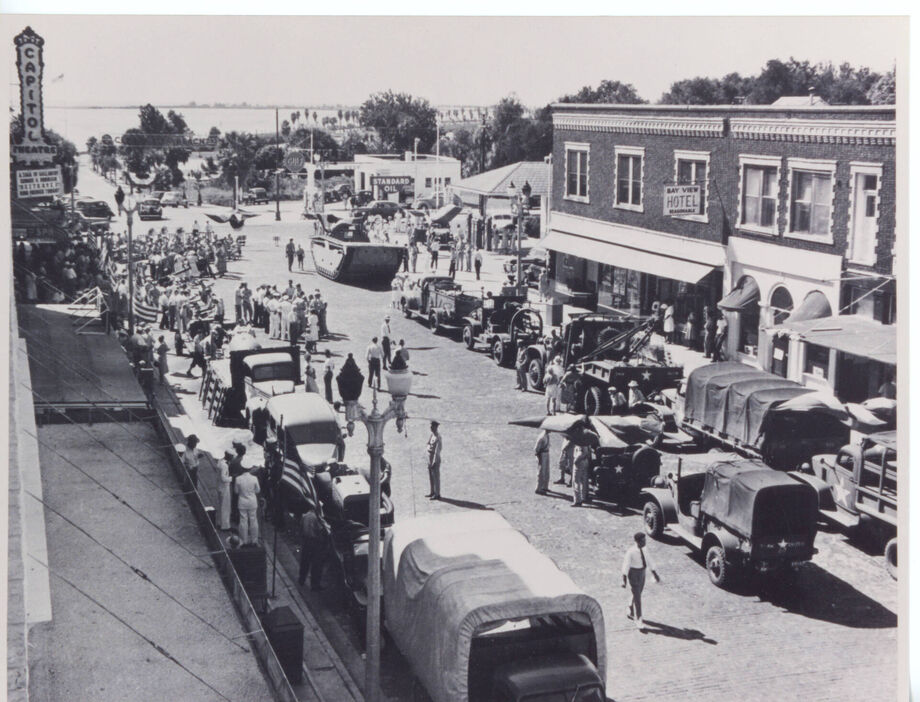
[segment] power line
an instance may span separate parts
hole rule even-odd
[[[126,500],[113,491],[65,456],[59,451],[42,440],[35,434],[26,429],[21,429],[23,433],[33,438],[43,447],[50,451],[67,464],[75,469],[147,523],[194,558],[204,563],[208,568],[214,568],[213,564],[203,556],[194,553],[184,544],[169,534],[161,527],[133,506]]]
[[[75,584],[70,580],[30,553],[29,556],[51,574],[61,580],[124,626],[152,647],[159,653],[224,700],[233,701],[187,667],[164,648],[142,633],[128,622]]]
[[[137,576],[151,585],[172,601],[237,648],[243,651],[249,651],[246,647],[241,645],[232,638],[222,632],[215,626],[152,580],[144,571],[128,562],[109,547],[102,543],[74,521],[67,517],[27,489],[26,493],[69,525],[81,533],[94,543],[103,549],[132,571]]]

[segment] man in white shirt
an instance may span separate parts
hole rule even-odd
[[[366,352],[366,359],[368,363],[368,386],[373,388],[373,379],[376,374],[376,386],[379,391],[380,387],[380,378],[382,354],[377,337],[373,337],[372,341],[368,346]]]
[[[243,544],[258,544],[259,536],[259,528],[257,515],[259,487],[258,479],[251,470],[236,478],[235,490],[238,497],[238,506],[240,515],[239,534]]]
[[[642,532],[636,532],[634,537],[635,544],[628,549],[624,557],[622,569],[622,587],[626,589],[628,581],[632,593],[631,602],[628,608],[627,618],[633,618],[638,629],[644,629],[642,615],[641,596],[645,585],[646,571],[650,570],[656,582],[660,582],[661,580],[649,555],[645,550],[646,542],[646,535]]]
[[[388,366],[391,361],[391,338],[390,319],[389,315],[386,315],[380,329],[380,340],[382,351],[382,361],[384,370],[388,369]]]

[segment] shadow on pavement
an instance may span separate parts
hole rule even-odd
[[[438,501],[459,507],[468,509],[492,511],[492,509],[480,503],[464,500],[455,499],[441,496]]]
[[[644,621],[645,626],[644,633],[658,635],[689,641],[700,641],[712,645],[718,645],[717,641],[707,637],[704,633],[694,629],[676,627],[646,619]]]
[[[776,578],[756,581],[748,588],[759,586],[757,594],[764,600],[784,609],[789,613],[854,628],[876,629],[898,627],[898,615],[842,580],[813,563],[807,563],[801,567],[800,572],[785,582]]]

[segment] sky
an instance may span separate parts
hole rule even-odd
[[[45,105],[165,105],[214,102],[304,106],[326,104],[359,105],[373,92],[390,89],[426,98],[434,105],[489,105],[514,92],[525,105],[538,106],[608,78],[633,84],[641,96],[653,102],[675,81],[698,76],[720,77],[730,72],[755,76],[770,58],[853,64],[883,72],[891,69],[907,41],[907,19],[886,17],[465,17],[201,17],[5,15],[0,28],[7,47],[8,82],[15,96],[18,86],[12,37],[28,25],[45,38]]]

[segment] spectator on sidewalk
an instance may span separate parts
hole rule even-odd
[[[438,431],[439,425],[438,421],[431,421],[430,426],[431,434],[427,443],[428,463],[428,467],[430,486],[430,492],[425,496],[436,501],[440,499],[440,471],[441,461],[442,439]]]
[[[335,366],[335,362],[329,349],[325,350],[324,372],[325,400],[331,404],[333,400],[332,381],[334,376]]]
[[[156,348],[157,364],[159,375],[159,381],[161,385],[165,385],[167,383],[166,378],[169,372],[168,359],[168,345],[166,344],[164,336],[159,336]]]
[[[222,457],[218,463],[218,486],[219,490],[218,494],[219,502],[217,516],[217,528],[225,532],[231,528],[230,518],[231,514],[231,478],[229,470],[229,464],[233,457],[231,451],[225,451]]]
[[[238,506],[240,514],[239,534],[243,545],[251,544],[258,545],[259,537],[258,510],[258,497],[260,490],[258,478],[255,474],[255,467],[245,472],[237,478],[235,488],[238,498]]]
[[[582,445],[578,447],[576,456],[574,461],[573,478],[572,482],[573,486],[573,498],[572,507],[579,507],[584,503],[589,501],[588,490],[588,485],[590,461],[590,449],[586,446]]]
[[[716,320],[711,308],[705,305],[703,312],[704,317],[703,324],[703,334],[704,342],[703,347],[705,359],[711,358],[712,356],[715,343],[716,331]]]
[[[198,483],[198,473],[201,455],[200,449],[198,449],[199,439],[196,434],[192,434],[187,437],[185,450],[182,456],[182,462],[194,488],[197,489]]]
[[[517,384],[516,389],[522,391],[527,391],[528,387],[528,379],[527,368],[528,364],[527,347],[522,339],[518,339],[517,344],[517,352],[515,365],[517,377]]]
[[[387,370],[392,359],[391,356],[391,346],[390,339],[391,335],[390,320],[389,315],[386,315],[380,329],[380,339],[382,354],[382,365],[384,370]]]
[[[564,485],[568,487],[572,487],[572,479],[573,465],[575,445],[567,435],[563,434],[561,451],[558,464],[560,475],[559,479],[555,481],[555,484]]]
[[[547,493],[549,480],[549,463],[550,441],[548,431],[542,430],[539,435],[534,448],[534,452],[536,457],[538,470],[537,485],[535,493],[539,495],[544,495]]]
[[[475,272],[477,281],[480,280],[480,276],[483,260],[482,252],[478,249],[475,254],[474,261]]]

